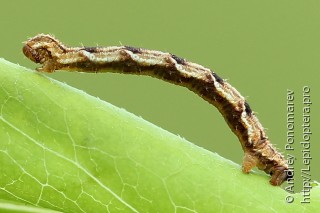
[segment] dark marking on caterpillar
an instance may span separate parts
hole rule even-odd
[[[221,84],[225,83],[223,82],[225,81],[214,72],[212,71],[211,70],[212,74],[217,81],[218,82]]]
[[[179,64],[184,65],[186,61],[186,60],[173,54],[171,54],[171,57]]]
[[[249,117],[250,115],[251,117],[252,111],[249,104],[247,103],[249,102],[245,102],[244,104],[246,113],[247,113]]]
[[[96,53],[98,49],[98,47],[84,47],[83,50],[84,50],[91,53]]]
[[[141,53],[141,49],[139,48],[137,48],[129,46],[125,46],[125,49],[130,51],[135,54],[140,54]]]

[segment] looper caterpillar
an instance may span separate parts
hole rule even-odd
[[[50,35],[40,34],[25,42],[23,49],[24,54],[33,62],[43,64],[36,70],[50,73],[56,70],[73,70],[96,73],[97,72],[115,72],[128,74],[147,75],[178,85],[186,87],[200,96],[218,109],[231,129],[237,136],[241,144],[244,154],[242,169],[244,173],[249,173],[252,168],[256,166],[260,169],[271,175],[270,183],[273,185],[281,185],[286,179],[290,177],[287,172],[288,166],[283,156],[274,147],[270,142],[263,128],[258,119],[243,96],[231,85],[209,69],[197,64],[188,61],[175,55],[158,51],[126,46],[94,47],[67,47]]]

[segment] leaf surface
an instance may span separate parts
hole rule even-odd
[[[295,203],[287,204],[285,199],[288,193],[279,187],[270,186],[268,176],[254,173],[247,175],[242,173],[239,165],[201,148],[134,115],[75,89],[30,70],[0,59],[0,104],[1,108],[0,121],[0,199],[6,203],[15,202],[65,212],[292,212],[316,212],[320,205],[320,186],[313,187],[311,194],[311,204],[300,204],[301,194],[292,195],[295,199]],[[0,205],[0,209],[4,210],[4,205]]]

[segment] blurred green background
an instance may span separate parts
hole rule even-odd
[[[39,33],[49,33],[54,35],[67,45],[78,46],[82,44],[86,46],[127,45],[170,52],[210,68],[226,79],[245,96],[267,131],[272,142],[285,154],[294,154],[296,158],[295,169],[295,191],[301,190],[302,183],[300,170],[302,165],[300,140],[302,128],[302,86],[307,85],[311,88],[312,108],[311,122],[312,128],[312,179],[320,180],[320,141],[319,130],[320,94],[319,75],[320,55],[320,1],[277,0],[265,1],[244,0],[240,1],[172,1],[168,0],[156,1],[106,1],[64,1],[60,0],[50,1],[32,0],[34,1],[2,1],[0,9],[1,39],[0,44],[0,56],[10,61],[33,69],[37,66],[25,58],[21,50],[23,41]],[[92,74],[57,72],[48,76],[85,91],[90,94],[131,112],[173,133],[181,136],[196,144],[241,164],[243,155],[239,142],[229,129],[221,116],[216,109],[188,90],[148,77],[113,74]],[[287,89],[295,90],[295,151],[285,151],[286,137],[286,97]]]

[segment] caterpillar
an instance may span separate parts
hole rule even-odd
[[[67,47],[51,35],[39,34],[24,43],[23,50],[24,55],[35,63],[43,64],[36,70],[51,73],[57,70],[67,70],[97,73],[98,72],[112,72],[128,74],[145,75],[153,77],[178,85],[185,87],[194,92],[202,98],[217,108],[224,118],[229,127],[238,138],[244,152],[244,156],[242,166],[242,172],[249,173],[255,166],[271,175],[270,184],[278,186],[292,176],[288,171],[288,165],[283,155],[277,151],[268,138],[264,129],[248,103],[240,93],[226,81],[220,77],[213,71],[198,64],[190,62],[185,59],[170,53],[127,46],[91,47]]]

